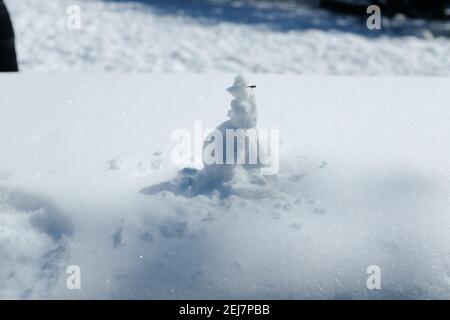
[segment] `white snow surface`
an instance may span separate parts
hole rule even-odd
[[[450,298],[450,199],[449,98],[449,78],[392,78],[247,75],[258,100],[260,128],[279,128],[281,137],[281,165],[279,174],[267,178],[267,184],[254,184],[238,179],[233,181],[231,195],[222,199],[216,193],[187,197],[164,191],[145,194],[141,190],[175,178],[178,168],[170,163],[171,133],[178,128],[192,129],[195,120],[202,120],[205,128],[212,128],[225,119],[231,97],[224,89],[232,83],[233,75],[113,75],[43,76],[21,74],[0,76],[0,275],[0,298],[174,298],[328,298],[332,299],[411,298]],[[68,290],[66,268],[70,265],[81,266],[82,290]],[[367,290],[367,270],[371,264],[381,267],[381,290]]]
[[[384,17],[382,30],[367,30],[364,17],[358,18],[335,14],[297,2],[206,0],[138,0],[132,1],[110,0],[5,0],[9,8],[16,30],[18,53],[21,70],[45,72],[143,72],[172,73],[177,72],[202,73],[235,72],[302,74],[379,75],[450,75],[450,23],[407,19],[401,16],[391,19]],[[70,30],[66,27],[67,7],[77,4],[81,10],[82,30]]]

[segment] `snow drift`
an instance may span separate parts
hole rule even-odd
[[[173,179],[182,167],[173,165],[170,158],[171,134],[177,128],[191,128],[195,120],[201,120],[211,129],[223,120],[230,97],[223,91],[234,77],[228,75],[212,76],[175,75],[171,76],[46,76],[45,82],[38,76],[1,76],[0,161],[0,297],[5,298],[327,298],[448,298],[450,293],[449,184],[450,173],[448,140],[450,136],[448,79],[294,77],[290,76],[247,76],[257,87],[260,127],[280,129],[280,172],[263,183],[234,177],[230,194],[224,197],[216,193],[188,197],[165,190],[144,194],[141,190]],[[82,290],[68,290],[65,285],[68,265],[79,265],[82,272]],[[367,290],[367,269],[370,265],[378,265],[382,273],[381,290]]]

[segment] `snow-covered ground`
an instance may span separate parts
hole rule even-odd
[[[231,195],[222,199],[215,193],[191,198],[165,191],[140,192],[175,177],[178,168],[171,163],[171,133],[178,128],[192,129],[195,120],[202,120],[205,128],[212,128],[224,119],[231,97],[223,90],[232,83],[232,75],[178,75],[50,75],[42,76],[21,74],[0,76],[0,284],[0,298],[450,298],[450,292],[450,173],[449,80],[445,78],[349,78],[252,75],[248,78],[254,83],[260,117],[259,127],[281,129],[281,171],[268,179],[266,184],[233,181]],[[77,264],[81,269],[82,290],[66,289],[66,267]],[[381,290],[367,290],[367,270],[371,264],[381,267]]]
[[[203,73],[236,72],[304,74],[385,75],[450,75],[450,23],[428,23],[422,20],[412,20],[399,17],[393,19],[383,18],[383,30],[368,31],[364,20],[331,13],[299,3],[287,2],[208,0],[137,0],[133,1],[117,0],[5,0],[10,10],[16,30],[20,66],[23,71],[62,72],[101,72],[106,71],[129,72],[190,72]],[[79,5],[81,9],[82,30],[69,30],[66,26],[67,15],[66,11],[69,5]]]

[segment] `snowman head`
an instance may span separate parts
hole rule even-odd
[[[233,85],[231,87],[227,88],[227,91],[237,100],[241,100],[245,101],[248,100],[251,94],[248,87],[248,84],[245,78],[240,74],[235,77]]]

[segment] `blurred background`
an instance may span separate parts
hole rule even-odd
[[[14,25],[19,69],[24,72],[151,72],[158,73],[191,72],[197,73],[238,72],[300,74],[372,75],[450,75],[450,6],[448,0],[376,0],[308,0],[300,1],[232,0],[4,0]],[[369,30],[365,24],[369,15],[366,10],[371,3],[381,7],[381,30]],[[77,4],[81,10],[81,30],[67,28],[68,8]]]

